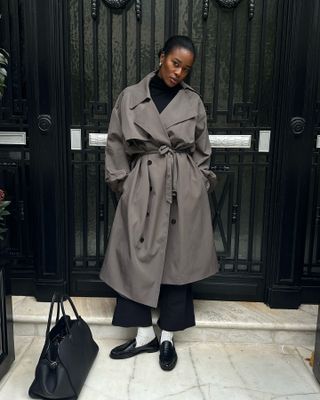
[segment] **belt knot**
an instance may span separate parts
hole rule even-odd
[[[170,147],[166,145],[161,145],[158,150],[158,151],[160,154],[161,155],[165,155],[169,153],[171,153],[173,155],[175,153],[174,149],[173,149]]]

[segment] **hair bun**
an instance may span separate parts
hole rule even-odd
[[[187,36],[181,35],[175,35],[168,38],[163,47],[159,50],[158,54],[159,58],[163,52],[167,56],[173,49],[178,48],[183,48],[193,53],[195,59],[196,55],[196,52],[194,44],[191,39]]]

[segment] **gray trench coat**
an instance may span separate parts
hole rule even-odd
[[[216,178],[214,173],[209,170],[211,150],[208,134],[206,113],[199,95],[188,85],[182,82],[183,87],[160,115],[150,96],[149,81],[155,73],[154,70],[138,83],[123,90],[117,100],[110,119],[106,149],[106,180],[112,190],[122,193],[116,211],[103,265],[99,277],[120,294],[137,302],[156,308],[161,284],[186,284],[206,278],[217,272],[218,266],[214,242],[209,201],[207,191],[213,189]]]

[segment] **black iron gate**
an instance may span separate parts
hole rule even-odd
[[[4,46],[11,54],[11,71],[9,87],[1,108],[1,130],[6,132],[7,144],[0,147],[1,177],[13,202],[7,243],[13,262],[11,278],[15,293],[35,294],[38,299],[45,299],[54,288],[64,288],[74,295],[103,295],[109,293],[98,277],[115,208],[115,199],[104,183],[104,147],[108,123],[114,101],[123,87],[136,82],[157,66],[157,51],[169,35],[177,33],[191,36],[199,53],[189,82],[202,96],[206,107],[213,151],[211,166],[220,179],[217,191],[210,196],[212,214],[221,273],[195,286],[196,296],[206,298],[260,300],[275,306],[295,307],[304,301],[319,301],[320,272],[319,205],[319,123],[317,113],[318,54],[317,50],[319,5],[317,1],[239,0],[154,0],[113,2],[105,0],[49,0],[41,1],[5,0],[1,10]],[[123,3],[123,8],[114,8],[115,3]]]

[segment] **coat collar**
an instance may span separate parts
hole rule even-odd
[[[152,77],[156,74],[157,70],[155,70],[147,74],[140,82],[130,87],[133,89],[129,108],[132,109],[147,99],[151,99],[150,91],[149,87],[149,83]],[[197,93],[194,89],[183,81],[182,80],[181,85],[182,87],[185,92],[189,91]]]

